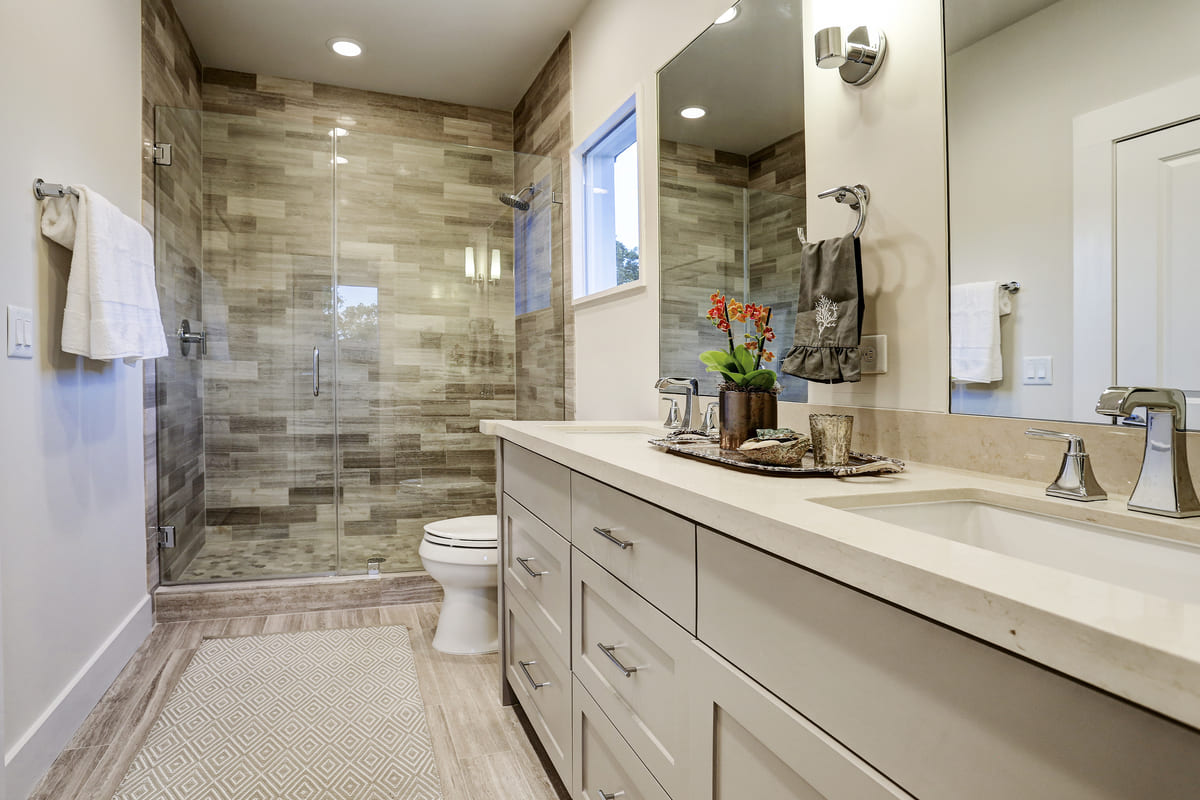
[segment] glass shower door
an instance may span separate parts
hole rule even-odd
[[[199,183],[202,200],[179,214],[202,238],[202,259],[159,260],[160,273],[194,270],[196,278],[183,282],[193,295],[198,288],[199,308],[191,323],[206,334],[206,350],[194,346],[186,356],[173,343],[168,369],[188,376],[176,392],[159,390],[159,495],[181,480],[202,488],[203,525],[191,524],[186,538],[162,562],[163,583],[236,580],[335,573],[338,561],[335,420],[332,176],[332,143],[328,132],[304,124],[261,120],[247,116],[203,113],[200,128],[204,170]],[[183,179],[177,138],[172,166],[156,168],[157,219],[174,206],[163,196]],[[187,395],[187,418],[202,435],[161,436],[176,402]],[[200,455],[198,470],[180,473],[179,441]]]

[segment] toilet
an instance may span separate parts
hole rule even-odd
[[[425,534],[419,548],[419,554],[426,570],[443,588],[444,597],[432,647],[441,652],[460,655],[489,653],[498,651],[497,587],[498,583],[497,552],[497,515],[481,515],[442,520],[424,525]]]

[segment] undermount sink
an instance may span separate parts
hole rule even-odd
[[[1076,519],[1007,506],[990,499],[963,499],[904,501],[851,507],[843,497],[824,502],[852,513],[1009,556],[1183,602],[1200,603],[1200,546]]]

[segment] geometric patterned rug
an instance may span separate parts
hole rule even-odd
[[[204,639],[127,772],[113,800],[440,800],[442,795],[407,630],[403,625],[210,639]]]

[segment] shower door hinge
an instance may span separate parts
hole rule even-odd
[[[151,529],[152,534],[156,535],[156,540],[159,548],[164,549],[174,548],[176,545],[176,527],[172,525],[170,526],[159,526]]]
[[[172,163],[172,145],[168,143],[155,143],[153,146],[153,164],[161,166],[170,166]]]

